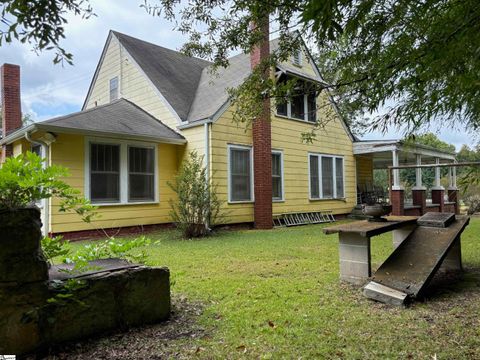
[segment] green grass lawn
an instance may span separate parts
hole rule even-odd
[[[208,239],[187,241],[178,239],[178,232],[168,230],[150,234],[151,238],[161,242],[148,248],[150,264],[170,267],[174,303],[181,301],[201,305],[203,310],[194,320],[194,327],[204,329],[199,335],[176,336],[161,344],[153,337],[131,332],[120,340],[108,338],[90,343],[88,350],[74,350],[77,356],[96,353],[101,348],[114,352],[135,338],[130,350],[137,351],[138,357],[168,356],[174,358],[297,358],[312,359],[334,358],[361,359],[385,358],[418,359],[480,359],[480,218],[472,220],[462,238],[463,259],[466,270],[462,281],[450,283],[425,302],[417,303],[406,309],[391,307],[364,299],[359,288],[338,283],[338,241],[336,235],[325,236],[322,232],[323,225],[317,225],[266,231],[223,231]],[[372,261],[375,269],[388,255],[392,249],[390,234],[372,239]]]

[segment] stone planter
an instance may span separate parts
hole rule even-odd
[[[23,355],[61,342],[75,340],[105,332],[151,323],[159,322],[168,318],[170,313],[170,293],[169,272],[167,268],[155,268],[132,264],[120,259],[110,259],[94,261],[97,270],[74,275],[60,271],[64,265],[55,265],[49,268],[41,250],[41,230],[40,213],[36,207],[11,211],[0,211],[0,354],[12,354]],[[52,286],[53,282],[61,281],[81,276],[85,286],[75,292],[74,297],[85,305],[72,301],[61,304],[49,303],[58,293],[56,288]]]
[[[6,210],[0,211],[0,282],[7,282],[28,283],[48,280],[48,267],[47,262],[43,255],[40,242],[41,236],[41,230],[40,211],[36,208],[25,208],[16,210]]]

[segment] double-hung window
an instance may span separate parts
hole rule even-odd
[[[283,179],[283,153],[280,151],[272,151],[272,201],[280,201],[284,200]]]
[[[298,79],[295,82],[290,94],[287,98],[278,100],[276,104],[276,111],[277,115],[284,116],[292,119],[301,120],[314,123],[316,122],[317,104],[316,105],[317,92],[313,83]],[[282,75],[278,81],[284,83],[293,78]]]
[[[122,141],[114,142],[91,141],[87,143],[88,163],[86,175],[87,194],[93,204],[123,204],[143,202],[155,202],[157,197],[156,176],[156,146],[132,143]]]
[[[229,162],[228,166],[229,192],[229,202],[240,202],[253,201],[253,169],[252,148],[246,146],[228,145],[228,158]]]
[[[329,155],[315,154],[309,154],[310,199],[336,199],[345,197],[344,188],[344,162],[343,157]]]

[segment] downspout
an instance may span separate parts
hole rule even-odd
[[[49,163],[49,146],[47,143],[40,140],[35,140],[31,139],[29,132],[25,132],[25,139],[32,144],[36,144],[41,146],[43,151],[42,151],[45,157],[45,162],[44,160],[43,165],[44,169]],[[42,231],[44,236],[48,236],[49,232],[49,199],[42,199],[44,209],[42,222],[43,224],[43,231]]]
[[[206,122],[204,125],[204,142],[205,146],[204,157],[206,173],[206,178],[207,184],[211,185],[210,184],[210,122]],[[205,222],[205,226],[208,232],[209,230],[210,232],[209,221],[209,216],[207,216]]]

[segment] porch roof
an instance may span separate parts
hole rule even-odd
[[[407,142],[400,140],[365,140],[363,141],[358,141],[353,143],[353,151],[354,155],[362,155],[371,157],[373,160],[373,164],[374,168],[385,168],[388,166],[392,165],[392,152],[396,151],[398,155],[399,165],[416,164],[416,155],[421,155],[423,164],[435,164],[437,157],[441,163],[449,163],[455,161],[455,154],[437,149],[421,144]]]

